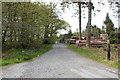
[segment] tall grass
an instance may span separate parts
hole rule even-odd
[[[6,65],[19,63],[27,61],[32,59],[38,56],[43,54],[44,53],[48,51],[52,48],[52,47],[51,43],[50,45],[42,45],[40,49],[29,50],[23,49],[12,49],[8,51],[2,53],[4,54],[4,55],[2,59],[1,58],[0,60],[2,60],[2,64],[1,62],[0,66],[5,66]]]

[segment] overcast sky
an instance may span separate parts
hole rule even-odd
[[[96,25],[100,28],[102,28],[103,22],[105,19],[107,11],[108,12],[110,16],[110,17],[112,20],[114,24],[114,27],[118,27],[118,23],[117,18],[116,18],[111,15],[115,14],[111,11],[113,10],[110,10],[110,7],[107,1],[108,0],[92,0],[93,4],[95,7],[94,11],[92,11],[92,25]],[[61,13],[61,19],[62,19],[68,22],[71,26],[71,28],[72,32],[76,32],[76,29],[79,28],[79,24],[78,15],[75,15],[76,12],[77,14],[77,10],[74,10],[79,8],[75,6],[77,5],[70,5],[68,10],[68,8],[66,8],[64,12],[61,10],[60,11],[59,2],[60,4],[61,0],[30,0],[33,1],[43,1],[48,3],[49,2],[54,2],[58,4],[57,9],[58,7],[58,9]],[[86,8],[87,9],[82,8],[82,15],[83,13],[82,18],[82,29],[83,31],[86,27],[86,26],[88,19],[87,20],[88,13],[88,9]],[[98,1],[102,1],[104,4],[105,5],[99,4],[98,5]],[[61,31],[61,33],[65,33],[65,31]],[[97,10],[102,10],[99,12],[97,12]],[[96,16],[95,14],[96,12]]]

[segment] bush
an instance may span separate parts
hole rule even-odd
[[[16,49],[28,49],[33,48],[31,49],[35,48],[33,49],[38,48],[36,49],[40,48],[42,43],[43,43],[43,39],[35,39],[37,40],[32,41],[34,40],[23,41],[25,42],[19,41],[15,41],[9,42],[11,41],[5,41],[4,45],[3,43],[2,46],[2,50],[5,51],[13,48]]]
[[[57,40],[57,36],[55,35],[50,37],[49,36],[49,40],[48,38],[50,44],[54,44]]]
[[[42,47],[39,45],[42,45],[43,41],[43,39],[38,39],[30,43],[30,48],[34,48],[34,49]]]
[[[120,38],[114,37],[116,36],[112,33],[111,33],[108,38],[109,39],[111,44],[113,44],[118,43],[116,44],[120,43]]]

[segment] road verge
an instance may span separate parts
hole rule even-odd
[[[15,64],[27,61],[29,61],[36,57],[45,53],[51,49],[52,49],[52,44],[48,44],[50,45],[42,45],[41,48],[37,49],[30,50],[24,49],[12,49],[5,52],[3,52],[3,54],[1,55],[3,55],[1,59],[0,59],[2,63],[1,62],[0,66],[4,66],[12,64]]]
[[[67,44],[67,47],[73,51],[86,57],[98,62],[103,63],[111,67],[118,69],[120,69],[120,61],[119,60],[115,60],[107,61],[106,58],[106,52],[101,50],[102,49],[97,48],[93,48],[83,47],[78,47],[75,45],[71,45]]]

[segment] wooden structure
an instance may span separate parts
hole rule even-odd
[[[69,41],[70,44],[76,44],[76,41],[79,40],[79,37],[75,36],[72,36]]]
[[[101,47],[105,44],[106,44],[108,43],[99,39],[95,39],[90,41],[90,45],[93,47]],[[85,46],[86,44],[86,40],[79,40],[75,42],[77,43],[76,44],[79,46]]]

